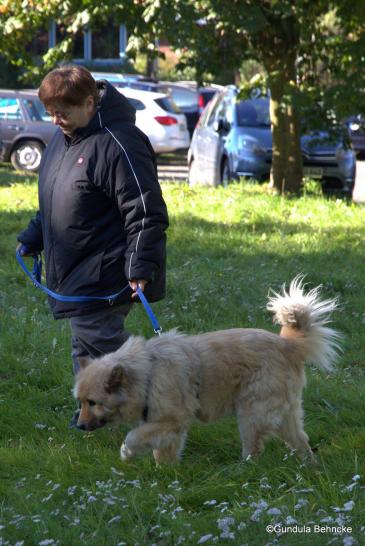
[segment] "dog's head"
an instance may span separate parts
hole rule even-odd
[[[76,427],[82,430],[92,431],[116,420],[121,421],[127,420],[132,417],[131,413],[138,406],[139,398],[137,394],[141,381],[140,374],[132,368],[129,363],[139,358],[143,360],[144,349],[145,339],[133,336],[117,351],[94,360],[88,357],[79,357],[80,370],[76,377],[74,395],[80,404],[80,412]]]
[[[77,423],[77,428],[87,431],[91,431],[101,427],[114,420],[118,413],[118,410],[124,399],[128,381],[127,376],[122,365],[109,366],[105,365],[100,360],[93,360],[87,357],[79,358],[80,368],[81,368],[76,380],[74,391],[74,395],[80,404],[80,411]]]

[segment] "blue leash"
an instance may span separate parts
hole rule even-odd
[[[50,290],[45,286],[41,284],[42,264],[42,260],[40,255],[33,255],[33,269],[32,274],[28,269],[18,249],[16,252],[16,258],[24,273],[28,276],[35,286],[54,299],[63,302],[76,302],[107,301],[112,305],[115,299],[125,291],[131,287],[128,285],[118,292],[107,296],[67,296],[61,295]],[[152,310],[141,289],[138,287],[136,291],[141,301],[152,324],[155,333],[161,335],[162,330]],[[26,250],[23,245],[22,249]]]

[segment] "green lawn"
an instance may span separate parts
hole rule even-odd
[[[303,464],[282,444],[273,440],[258,460],[241,462],[237,426],[232,417],[205,428],[197,423],[190,433],[182,464],[156,468],[150,455],[125,463],[119,459],[119,447],[128,428],[105,429],[86,435],[67,427],[75,406],[71,396],[72,382],[68,322],[52,320],[44,295],[34,288],[14,259],[17,232],[24,228],[37,206],[36,179],[18,174],[2,165],[0,169],[0,300],[1,304],[0,347],[0,546],[13,545],[115,546],[124,544],[169,546],[181,544],[284,545],[361,544],[365,541],[364,402],[365,373],[364,208],[342,200],[326,199],[309,190],[303,198],[284,199],[270,194],[266,186],[236,183],[228,188],[190,188],[186,185],[164,183],[163,190],[169,208],[171,224],[168,234],[168,298],[152,306],[164,330],[175,327],[190,333],[240,326],[276,329],[265,309],[269,287],[277,290],[299,273],[304,273],[309,287],[322,284],[324,297],[338,296],[342,305],[334,317],[334,327],[344,333],[343,352],[337,371],[329,376],[307,367],[308,385],[304,395],[306,429],[317,454],[317,465]],[[137,305],[128,319],[128,330],[150,337],[154,333],[143,308]],[[268,524],[279,524],[271,534],[265,529]]]

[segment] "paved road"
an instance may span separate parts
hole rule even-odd
[[[186,182],[188,178],[187,153],[183,151],[179,151],[172,154],[162,154],[158,156],[157,160],[159,179],[160,181],[171,180],[183,182]]]
[[[160,181],[173,180],[175,181],[186,182],[188,177],[188,173],[186,152],[177,152],[173,154],[163,154],[159,156],[157,162]],[[357,171],[354,191],[353,194],[353,200],[358,203],[365,203],[365,160],[357,160]]]
[[[355,185],[353,195],[353,200],[358,203],[365,203],[365,160],[357,160],[357,168]]]

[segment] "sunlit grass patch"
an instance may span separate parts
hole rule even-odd
[[[163,184],[163,190],[169,209],[171,225],[168,234],[168,287],[166,299],[152,306],[164,330],[175,327],[190,333],[240,326],[276,329],[265,307],[270,287],[276,290],[302,272],[309,287],[321,284],[324,297],[339,297],[340,308],[333,317],[333,326],[344,333],[343,353],[336,372],[327,376],[308,366],[308,385],[304,395],[306,429],[317,455],[317,464],[304,464],[279,441],[272,441],[258,460],[241,462],[239,437],[235,420],[229,417],[209,426],[193,425],[181,465],[156,468],[149,454],[125,464],[119,459],[119,447],[128,427],[109,428],[85,435],[67,427],[75,406],[71,396],[72,383],[68,321],[53,321],[44,295],[33,287],[14,260],[17,233],[24,228],[37,206],[36,177],[19,175],[6,167],[0,169],[0,320],[0,500],[0,545],[142,545],[209,544],[288,545],[361,544],[364,539],[364,378],[365,364],[364,227],[363,209],[343,200],[326,199],[309,190],[302,198],[285,199],[271,194],[266,186],[240,183],[224,188],[190,188],[184,184]],[[142,307],[137,306],[128,318],[128,330],[151,337],[154,332]],[[265,527],[276,524],[279,529],[309,526],[312,532],[268,532]],[[314,532],[314,526],[353,528],[351,532]]]

